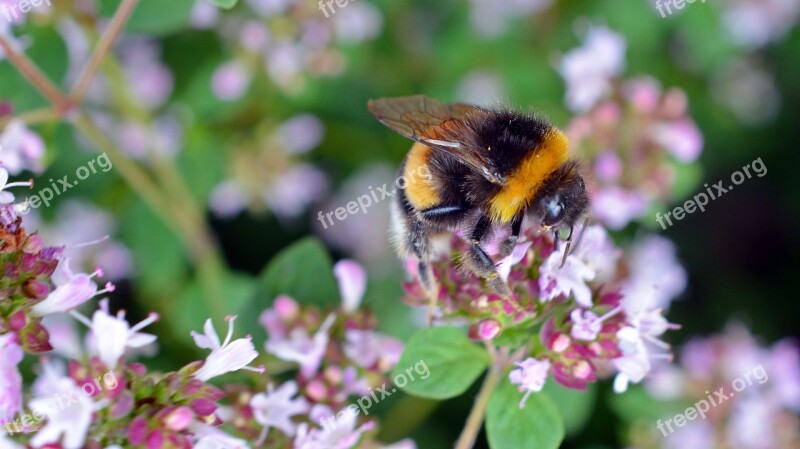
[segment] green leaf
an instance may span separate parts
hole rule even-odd
[[[211,0],[211,2],[220,7],[224,8],[229,9],[236,5],[238,2],[238,0]]]
[[[397,385],[409,394],[436,399],[446,399],[461,395],[473,383],[488,366],[489,360],[485,351],[467,338],[464,332],[454,328],[444,327],[421,329],[410,338],[400,359],[393,372],[393,378],[404,376],[407,370],[420,364],[427,367],[428,376],[408,383],[404,386]]]
[[[188,22],[189,17],[196,0],[140,0],[133,12],[126,26],[126,31],[156,35],[163,35],[179,31],[185,27]],[[101,3],[101,14],[107,17],[113,16],[122,0],[108,0]]]
[[[597,395],[597,389],[595,384],[589,384],[586,391],[580,391],[564,387],[556,382],[551,381],[546,383],[543,390],[553,401],[564,423],[565,430],[567,435],[575,435],[583,428],[590,417]]]
[[[558,411],[552,400],[543,392],[530,394],[523,409],[519,409],[518,404],[523,395],[507,379],[503,379],[500,385],[491,396],[487,410],[486,429],[489,444],[492,449],[517,449],[522,448],[557,449],[564,438],[564,426]]]
[[[306,238],[292,245],[277,255],[269,264],[261,274],[256,292],[256,302],[262,309],[270,305],[275,297],[286,294],[290,296],[300,303],[321,306],[338,306],[340,301],[337,284],[332,273],[332,261],[323,245],[317,240],[313,238]]]
[[[137,270],[138,284],[148,295],[159,295],[164,291],[169,291],[181,282],[185,275],[187,264],[184,251],[180,242],[174,233],[152,209],[141,200],[136,200],[125,214],[122,220],[121,234],[128,246],[136,250],[132,252]]]

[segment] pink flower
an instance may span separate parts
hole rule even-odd
[[[502,330],[502,326],[500,322],[494,319],[488,319],[482,321],[469,330],[474,329],[474,337],[470,331],[470,338],[476,338],[480,340],[487,341],[491,340],[497,337]]]
[[[570,313],[570,318],[574,324],[571,333],[572,337],[578,340],[594,341],[602,328],[602,322],[598,315],[588,310],[575,309]]]
[[[21,361],[24,355],[22,350],[17,343],[15,334],[0,335],[0,420],[11,419],[21,410],[22,392],[22,379],[17,366]]]
[[[32,309],[33,314],[39,316],[68,312],[76,308],[95,296],[108,292],[112,292],[115,288],[113,284],[107,283],[105,289],[98,291],[98,287],[92,279],[96,276],[102,276],[102,271],[99,267],[91,274],[80,273],[74,274],[69,267],[69,260],[65,258],[62,262],[62,270],[66,276],[67,280],[65,283],[59,286],[48,295],[46,299],[35,305]]]
[[[665,148],[679,161],[684,163],[688,163],[697,159],[702,151],[703,141],[702,135],[694,122],[687,118],[683,118],[679,120],[671,123],[664,123],[656,125],[653,130],[653,138],[657,143]]]
[[[366,289],[367,278],[364,269],[357,262],[350,260],[341,260],[333,267],[333,272],[338,282],[339,289],[342,300],[342,307],[345,313],[352,313],[356,311],[359,306]]]
[[[546,359],[538,360],[530,357],[520,362],[515,363],[518,368],[512,370],[509,374],[510,383],[518,385],[519,392],[525,391],[525,394],[520,401],[519,406],[520,409],[524,408],[526,400],[530,394],[541,391],[546,381],[551,365],[550,361]]]
[[[157,109],[167,100],[172,93],[174,86],[174,78],[168,67],[161,62],[160,57],[161,50],[154,41],[139,38],[125,42],[121,49],[124,72],[135,97],[141,105],[151,110]]]
[[[213,93],[219,99],[227,102],[234,101],[242,97],[246,92],[250,85],[252,78],[250,71],[240,63],[236,61],[232,61],[224,64],[217,68],[214,73],[211,80]]]
[[[618,154],[610,150],[606,150],[599,154],[595,162],[594,170],[598,178],[607,182],[615,182],[621,175],[624,168],[623,163]]]
[[[186,406],[179,406],[167,414],[162,420],[162,424],[169,430],[179,432],[188,428],[195,419],[195,415],[191,408]]]
[[[302,213],[306,206],[320,199],[328,190],[329,183],[326,175],[317,168],[309,164],[297,164],[282,173],[263,193],[263,198],[266,204],[279,216],[285,218],[296,217]]]
[[[597,273],[583,261],[571,255],[567,256],[566,262],[561,267],[564,246],[558,251],[553,252],[540,267],[539,285],[542,293],[541,300],[545,302],[563,296],[568,297],[573,294],[576,302],[583,307],[592,307],[592,292],[587,282],[593,280]]]
[[[45,146],[43,140],[35,133],[29,130],[23,121],[16,119],[12,119],[6,126],[4,130],[0,135],[0,157],[2,160],[2,166],[12,174],[16,175],[24,170],[28,170],[37,173],[41,173],[43,169],[42,160],[45,154]]]
[[[624,55],[626,48],[626,43],[623,37],[607,28],[601,27],[594,27],[589,30],[586,36],[584,45],[567,53],[562,59],[558,69],[567,84],[566,103],[571,110],[578,112],[585,112],[611,91],[611,79],[621,73],[624,67]]]
[[[250,402],[250,406],[253,410],[254,418],[263,427],[259,441],[263,442],[270,428],[274,427],[287,436],[294,437],[297,425],[292,420],[293,416],[304,414],[309,411],[309,403],[302,397],[297,398],[298,386],[295,381],[288,381],[275,390],[272,384],[268,385],[267,392],[254,395]]]
[[[248,192],[237,180],[226,180],[216,186],[212,191],[209,197],[209,206],[212,212],[217,216],[225,218],[233,217],[246,208],[249,202]]]
[[[349,329],[345,334],[346,341],[344,345],[344,351],[346,356],[363,367],[369,369],[377,366],[380,370],[385,372],[391,370],[399,360],[404,348],[404,346],[402,342],[394,338],[382,335],[377,332],[369,330]]]
[[[198,346],[203,349],[211,349],[212,351],[206,359],[202,367],[194,373],[195,377],[205,382],[210,379],[226,373],[237,371],[242,369],[260,372],[264,371],[263,366],[254,368],[247,366],[259,356],[250,336],[232,341],[235,316],[229,316],[225,318],[229,324],[228,331],[225,340],[221,343],[210,318],[204,323],[204,335],[193,331],[191,335]]]
[[[294,155],[306,153],[319,145],[322,140],[325,131],[324,126],[320,119],[313,115],[309,114],[298,114],[288,119],[282,123],[277,131],[281,146],[286,153]]]
[[[523,260],[533,242],[528,241],[526,242],[520,243],[515,246],[511,254],[501,261],[498,265],[497,269],[499,274],[504,281],[508,281],[508,277],[510,274],[511,268]]]
[[[617,230],[621,229],[634,220],[640,217],[646,212],[648,204],[648,200],[641,192],[635,191],[629,191],[617,186],[611,186],[595,192],[592,199],[592,209],[593,213],[599,220],[607,225],[611,230]]]
[[[305,378],[309,378],[317,372],[329,342],[329,337],[328,333],[335,320],[335,315],[331,313],[314,335],[310,337],[307,330],[299,327],[291,330],[286,338],[270,338],[266,343],[266,350],[283,360],[297,362],[300,366],[300,373]]]

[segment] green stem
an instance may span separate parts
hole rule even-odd
[[[2,48],[7,58],[33,86],[37,88],[42,95],[55,105],[59,112],[63,113],[71,109],[69,100],[61,91],[39,68],[39,67],[23,54],[17,52],[8,40],[0,34],[0,48]]]
[[[473,405],[464,428],[458,440],[455,445],[455,449],[469,449],[473,448],[476,438],[483,425],[485,414],[491,395],[494,391],[502,378],[503,366],[497,363],[492,364]]]
[[[134,10],[138,0],[123,0],[113,17],[111,22],[101,38],[92,55],[89,61],[83,70],[70,95],[70,100],[76,105],[81,104],[84,97],[89,88],[94,77],[101,66],[107,54],[110,52]]]
[[[175,197],[171,198],[159,184],[140,166],[126,157],[80,108],[80,103],[92,80],[115,43],[131,14],[138,0],[124,0],[112,19],[109,29],[104,34],[69,98],[25,55],[17,52],[6,38],[0,36],[0,45],[9,59],[26,79],[46,98],[55,106],[55,112],[59,117],[68,112],[75,112],[74,124],[92,143],[107,154],[124,180],[155,211],[180,239],[195,264],[199,281],[203,287],[209,311],[217,316],[225,313],[222,307],[224,264],[212,235],[199,208],[186,198],[187,190],[182,180],[171,183],[173,190],[176,182],[181,185]],[[177,169],[168,166],[166,171],[159,173],[162,183],[165,174],[176,175]]]

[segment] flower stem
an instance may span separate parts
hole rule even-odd
[[[197,274],[210,312],[215,315],[224,315],[223,304],[223,281],[225,265],[212,234],[205,223],[202,212],[191,200],[189,192],[182,180],[163,186],[157,181],[163,182],[164,174],[177,175],[177,170],[169,165],[166,171],[157,173],[158,179],[154,179],[147,171],[125,156],[81,108],[80,104],[94,77],[105,61],[139,0],[124,0],[116,12],[107,31],[103,35],[89,62],[82,72],[69,98],[25,55],[16,51],[10,41],[0,34],[0,45],[7,57],[27,80],[46,98],[55,106],[55,116],[63,118],[68,115],[76,128],[89,138],[96,147],[106,152],[125,182],[146,201],[180,239],[197,269]],[[170,187],[178,193],[177,198],[167,194]]]
[[[73,104],[80,104],[84,96],[88,90],[95,75],[100,68],[107,54],[110,52],[135,8],[139,0],[124,0],[115,13],[110,24],[100,40],[89,61],[81,73],[70,95],[70,99]]]
[[[32,85],[37,88],[42,95],[55,105],[59,112],[63,113],[71,109],[69,100],[53,82],[28,58],[24,55],[18,52],[6,37],[0,35],[0,46],[9,60]]]
[[[485,414],[491,395],[494,391],[502,378],[503,364],[494,362],[490,368],[473,405],[464,428],[455,446],[455,449],[471,449],[474,445],[477,436],[484,422]]]

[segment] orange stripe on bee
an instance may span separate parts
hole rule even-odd
[[[551,128],[538,148],[531,152],[508,177],[502,190],[493,197],[489,206],[489,214],[494,221],[504,223],[511,222],[515,216],[529,205],[546,179],[568,159],[568,142],[566,137],[559,129]]]
[[[406,181],[406,195],[411,205],[418,210],[424,210],[441,204],[441,197],[436,189],[430,176],[422,176],[426,173],[430,173],[428,165],[431,155],[434,150],[420,143],[415,143],[408,153],[403,173]]]

